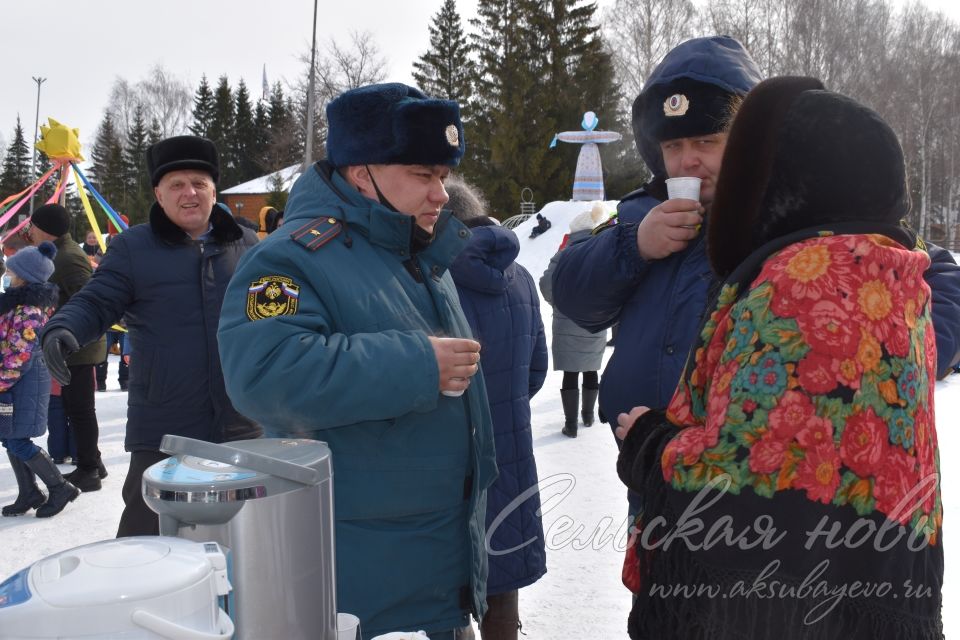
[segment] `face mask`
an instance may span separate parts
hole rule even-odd
[[[2,284],[2,288],[5,290],[10,288],[12,280],[9,275],[3,275],[0,279],[0,284]]]

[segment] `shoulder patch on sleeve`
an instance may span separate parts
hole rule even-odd
[[[327,243],[341,232],[343,227],[341,222],[337,218],[325,216],[319,218],[313,219],[291,233],[290,238],[310,251],[315,251]]]
[[[248,319],[253,321],[286,315],[296,315],[298,307],[300,287],[290,278],[278,275],[267,275],[251,283],[248,289],[246,312]]]

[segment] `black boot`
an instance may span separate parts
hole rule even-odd
[[[12,454],[8,452],[8,456],[18,484],[18,495],[15,502],[2,508],[2,516],[17,516],[25,514],[31,509],[38,508],[46,502],[46,495],[37,487],[34,475],[24,462]]]
[[[83,492],[91,492],[100,490],[102,486],[99,466],[90,468],[77,466],[75,470],[64,475],[64,479],[71,483]],[[104,467],[104,474],[107,472]]]
[[[106,360],[103,362],[95,365],[97,391],[102,392],[106,392],[106,382],[108,370],[108,361]]]
[[[589,427],[593,425],[594,421],[594,410],[598,396],[599,388],[585,388],[582,389],[582,401],[581,416],[585,427]]]
[[[47,501],[36,510],[36,517],[42,518],[54,516],[63,510],[67,504],[75,499],[80,494],[80,490],[72,484],[65,480],[47,453],[42,449],[25,463],[33,473],[42,480],[47,487],[49,494]]]
[[[563,434],[571,438],[577,438],[578,421],[579,389],[574,388],[572,389],[560,389],[561,399],[565,417],[565,425],[562,430]]]

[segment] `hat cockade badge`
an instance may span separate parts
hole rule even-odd
[[[455,124],[451,124],[446,127],[445,132],[446,139],[450,146],[455,147],[459,147],[459,132]]]
[[[684,116],[687,112],[690,104],[688,98],[682,94],[673,94],[664,101],[663,107],[664,115],[668,117]]]

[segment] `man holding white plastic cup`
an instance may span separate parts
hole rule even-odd
[[[342,94],[327,106],[327,158],[309,167],[293,186],[285,211],[285,224],[260,242],[236,272],[224,299],[218,336],[227,390],[239,410],[263,423],[268,436],[313,438],[328,443],[333,456],[338,611],[359,616],[364,639],[392,631],[425,630],[432,640],[466,639],[470,613],[479,619],[486,610],[487,554],[484,543],[486,491],[496,476],[492,426],[483,377],[479,372],[480,344],[473,339],[448,267],[468,241],[469,229],[442,209],[448,199],[443,183],[464,152],[463,130],[457,102],[430,98],[415,88],[394,83],[361,87]]]
[[[619,322],[617,345],[602,376],[599,401],[601,419],[615,427],[618,415],[640,405],[663,407],[673,394],[698,328],[712,278],[705,251],[704,234],[725,147],[727,123],[737,100],[762,79],[758,68],[744,47],[732,38],[720,36],[687,41],[669,52],[648,78],[633,106],[633,126],[638,149],[654,176],[645,186],[621,199],[615,224],[603,227],[587,240],[565,248],[554,275],[553,287],[557,309],[585,328],[598,331]],[[699,178],[699,188],[671,196],[675,178]]]

